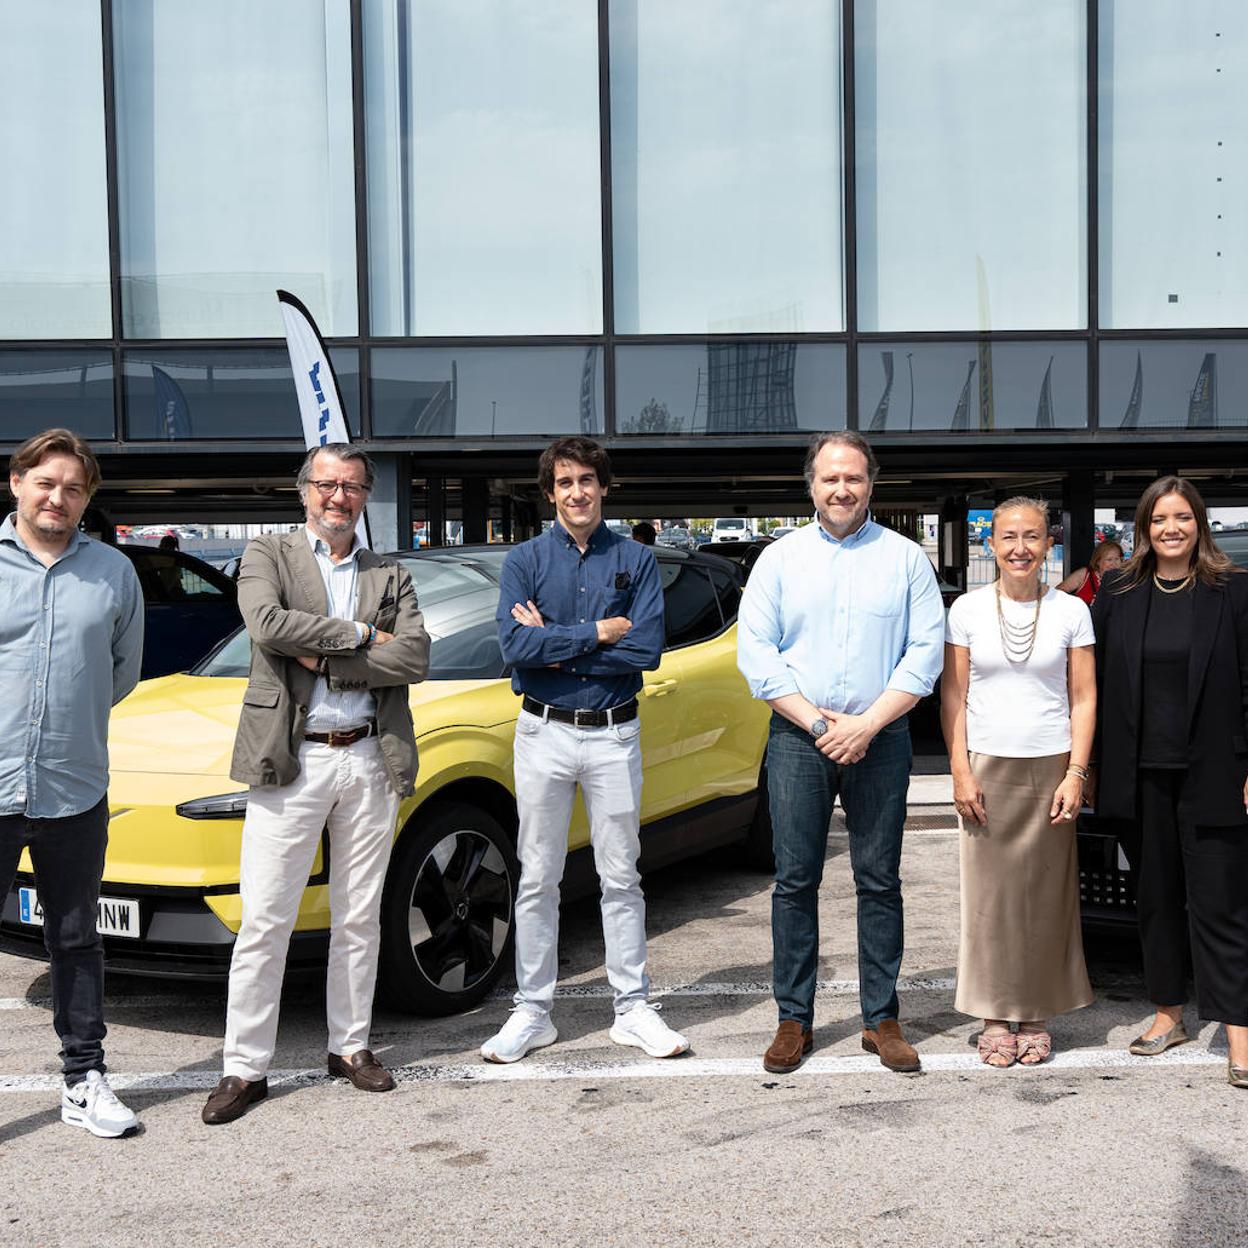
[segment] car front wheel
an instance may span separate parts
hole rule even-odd
[[[444,1015],[464,1011],[483,999],[509,964],[514,925],[514,905],[520,865],[508,834],[488,812],[462,803],[449,803],[417,815],[396,845],[389,869],[381,917],[380,989],[388,1002],[398,1008],[425,1015]]]

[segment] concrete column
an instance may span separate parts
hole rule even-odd
[[[368,506],[368,514],[373,548],[380,552],[412,549],[411,475],[410,456],[402,453],[373,455],[376,475]]]
[[[490,495],[488,478],[463,478],[461,485],[461,491],[463,518],[463,544],[484,544],[488,538],[487,524],[489,517]]]
[[[968,545],[967,517],[968,501],[964,494],[944,498],[941,503],[938,533],[938,572],[941,579],[964,591],[967,587]]]
[[[1064,573],[1069,575],[1072,570],[1087,566],[1093,550],[1095,533],[1094,513],[1095,501],[1095,474],[1090,468],[1070,471],[1063,481],[1062,498],[1062,521],[1064,541]]]
[[[445,477],[429,477],[426,481],[428,504],[428,523],[429,545],[441,547],[445,545],[446,500]]]

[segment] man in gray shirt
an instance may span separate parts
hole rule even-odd
[[[63,1045],[62,1121],[105,1137],[123,1136],[137,1127],[137,1117],[114,1096],[104,1075],[103,952],[95,921],[107,839],[107,733],[110,708],[134,688],[140,673],[144,621],[142,593],[134,567],[122,553],[79,532],[78,523],[101,478],[98,464],[87,444],[69,430],[50,429],[26,441],[11,457],[9,486],[17,507],[0,526],[0,676],[5,689],[0,718],[0,899],[8,894],[24,847],[29,849],[35,877],[35,896],[25,898],[33,914],[41,914],[50,961],[54,1026]]]

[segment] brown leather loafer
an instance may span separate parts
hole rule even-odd
[[[868,1052],[878,1055],[882,1064],[893,1071],[904,1072],[915,1072],[921,1069],[920,1059],[915,1048],[905,1041],[898,1022],[894,1020],[883,1020],[875,1030],[867,1029],[862,1032],[862,1048]]]
[[[202,1111],[202,1121],[208,1125],[219,1125],[231,1122],[242,1116],[250,1105],[267,1097],[267,1077],[256,1081],[248,1081],[236,1076],[227,1076],[222,1078],[208,1099]]]
[[[330,1075],[346,1078],[359,1090],[374,1092],[383,1092],[395,1089],[395,1080],[368,1049],[358,1051],[347,1058],[332,1053],[328,1055],[327,1067]]]
[[[763,1057],[763,1066],[766,1071],[774,1073],[788,1073],[797,1069],[803,1059],[813,1049],[813,1033],[811,1027],[804,1027],[795,1020],[785,1020],[780,1023],[773,1041]]]

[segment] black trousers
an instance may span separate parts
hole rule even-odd
[[[61,1057],[66,1084],[77,1083],[90,1069],[105,1071],[103,1041],[106,1030],[103,1017],[104,958],[102,942],[96,929],[97,907],[107,842],[108,806],[106,797],[88,811],[70,817],[42,819],[18,815],[0,816],[0,899],[7,896],[24,847],[29,846],[43,918],[45,947],[49,953],[54,1027],[62,1044]]]
[[[1139,821],[1121,841],[1136,880],[1139,925],[1146,985],[1150,1000],[1157,1005],[1179,1005],[1187,1000],[1185,949],[1190,937],[1198,1010],[1203,1019],[1248,1026],[1248,823],[1222,827],[1192,826],[1179,821],[1178,805],[1187,771],[1143,768],[1139,773]]]

